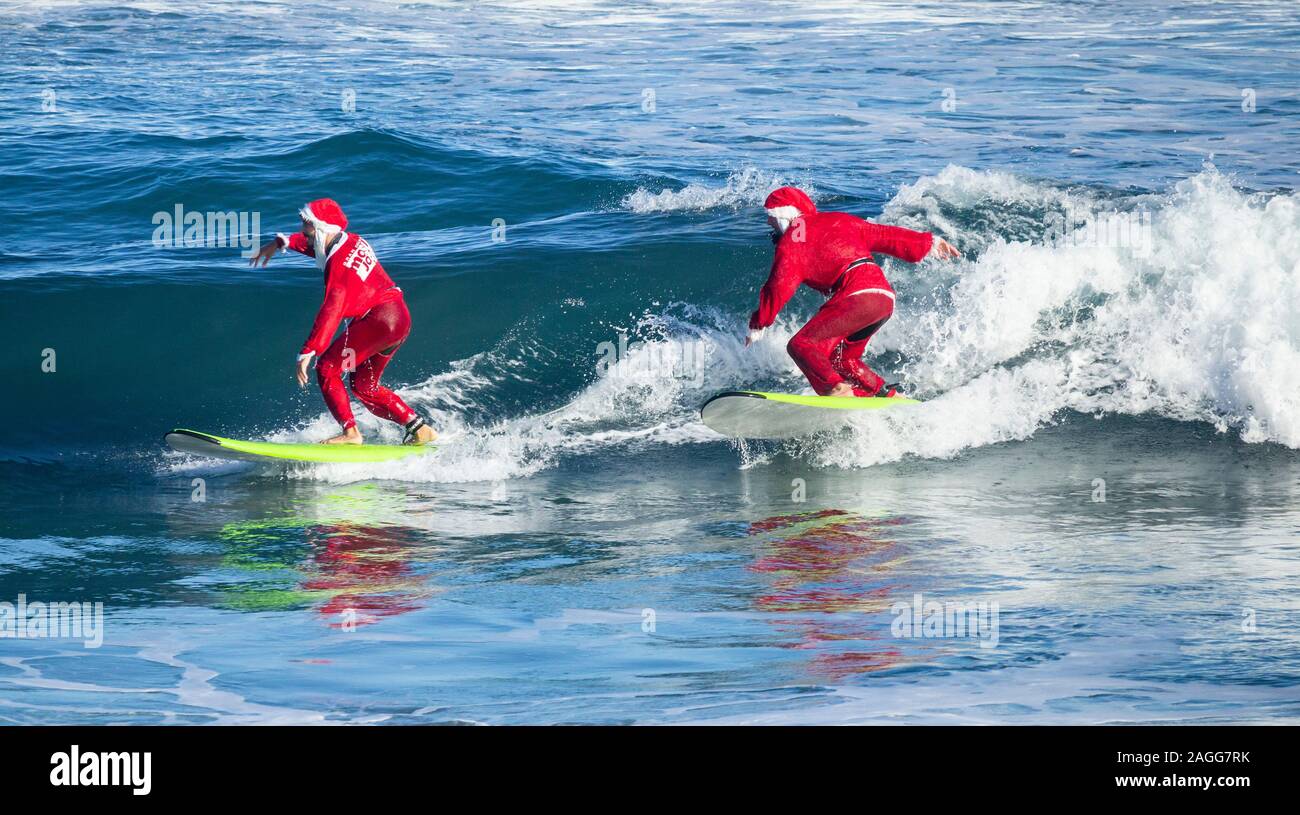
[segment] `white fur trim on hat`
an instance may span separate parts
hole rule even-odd
[[[309,204],[301,208],[299,215],[304,219],[312,223],[315,228],[320,229],[329,234],[336,232],[342,231],[341,227],[327,223],[319,219],[312,211]]]
[[[770,208],[766,210],[768,216],[784,221],[791,221],[804,215],[794,205],[786,205],[784,206]]]

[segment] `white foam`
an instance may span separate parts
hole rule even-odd
[[[911,282],[923,284],[929,276],[956,281],[937,296],[901,297],[899,311],[873,344],[905,355],[907,380],[921,397],[944,397],[912,413],[882,416],[853,450],[829,447],[823,459],[841,465],[876,463],[906,454],[947,456],[965,448],[1027,436],[1061,410],[1159,415],[1177,419],[1207,421],[1250,442],[1272,441],[1300,448],[1300,204],[1294,195],[1249,195],[1234,189],[1228,178],[1209,167],[1165,195],[1110,202],[1109,206],[1150,212],[1150,241],[1148,246],[1063,245],[991,238],[985,251],[946,270],[931,260],[916,269]],[[901,191],[885,212],[916,208],[921,197],[936,195],[945,208],[997,204],[1098,207],[1096,199],[1043,189],[1000,174],[950,168]]]
[[[286,475],[340,483],[377,478],[422,482],[464,482],[499,481],[528,476],[553,465],[562,457],[636,445],[646,446],[715,443],[721,438],[698,422],[698,406],[714,392],[748,386],[757,378],[780,379],[788,390],[803,387],[799,373],[784,351],[784,343],[797,326],[787,318],[769,331],[769,338],[747,349],[743,345],[742,321],[722,310],[674,304],[643,316],[609,368],[595,371],[595,379],[562,408],[538,415],[527,415],[484,425],[466,424],[463,407],[476,405],[480,393],[494,384],[478,373],[477,357],[455,363],[450,371],[398,392],[431,420],[440,433],[439,449],[434,455],[377,464],[287,466]],[[303,442],[322,438],[338,431],[331,417],[323,412],[304,426],[270,434],[268,441]],[[357,409],[358,427],[371,442],[398,443],[401,435],[397,427]],[[493,351],[492,370],[508,363]]]
[[[863,467],[911,456],[947,458],[982,445],[1027,439],[1064,412],[1146,414],[1210,423],[1245,440],[1300,447],[1300,201],[1293,195],[1247,195],[1210,166],[1163,196],[1109,197],[1022,180],[1008,174],[953,167],[901,189],[880,219],[940,231],[969,253],[958,263],[887,264],[900,293],[897,312],[869,347],[870,354],[898,353],[907,388],[925,405],[861,416],[848,434],[784,448],[821,466]],[[475,426],[463,417],[494,384],[479,370],[507,371],[526,378],[528,360],[493,351],[489,366],[472,357],[415,387],[398,391],[438,426],[444,446],[433,456],[375,465],[310,466],[290,469],[291,475],[337,481],[385,478],[419,481],[498,481],[535,474],[567,455],[585,455],[617,447],[717,443],[720,438],[698,422],[698,405],[717,391],[753,387],[799,392],[807,386],[785,351],[785,343],[808,315],[787,311],[753,347],[743,347],[744,315],[678,303],[644,314],[625,353],[558,410]],[[1045,220],[1064,208],[1150,212],[1149,245],[1137,247],[1049,241]],[[732,177],[725,188],[633,205],[651,211],[754,199],[773,182]],[[302,441],[334,433],[333,421],[323,412],[309,425],[273,435],[275,441]],[[399,429],[358,410],[362,430],[370,439],[395,444]],[[745,453],[747,467],[771,460],[767,451]]]
[[[768,194],[774,189],[785,184],[779,176],[753,167],[748,167],[730,175],[720,187],[699,183],[692,183],[679,190],[664,189],[654,193],[642,187],[624,197],[621,203],[624,208],[638,214],[691,211],[701,211],[723,207],[737,208],[743,206],[760,207]],[[807,185],[799,184],[815,200],[815,190]]]

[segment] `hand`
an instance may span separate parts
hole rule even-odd
[[[744,347],[748,347],[754,342],[762,336],[764,329],[758,326],[759,313],[756,309],[751,315],[748,324],[748,331],[744,343]]]
[[[296,374],[296,379],[300,387],[306,387],[308,380],[308,371],[313,357],[306,357],[298,360]]]
[[[269,261],[280,249],[280,247],[278,239],[274,239],[261,247],[257,254],[249,260],[249,265],[254,267],[258,265],[258,261],[261,260],[261,266],[265,267]]]
[[[940,259],[961,258],[961,254],[957,249],[944,239],[936,236],[930,254]]]

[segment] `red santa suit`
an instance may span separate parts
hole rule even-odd
[[[349,373],[352,392],[374,415],[409,426],[418,419],[414,411],[396,394],[379,383],[382,372],[410,331],[411,319],[401,291],[383,269],[367,241],[345,231],[347,220],[338,204],[330,199],[319,199],[306,205],[299,213],[315,227],[311,241],[302,232],[276,236],[280,246],[313,257],[324,274],[325,296],[298,359],[316,357],[317,378],[328,409],[345,430],[356,425],[342,377]],[[334,339],[335,332],[344,319],[351,320],[342,335]],[[337,234],[336,242],[328,243]]]
[[[759,306],[750,319],[750,329],[767,328],[802,283],[829,297],[818,313],[788,342],[788,351],[817,393],[826,396],[836,384],[848,380],[858,396],[875,396],[883,388],[885,381],[860,360],[870,338],[892,315],[896,293],[871,255],[877,251],[912,263],[926,257],[934,241],[931,233],[872,223],[847,213],[818,211],[809,197],[798,188],[781,187],[769,195],[764,205],[769,215],[785,227],[776,243],[775,256],[768,279],[761,290]]]

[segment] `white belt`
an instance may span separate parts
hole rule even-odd
[[[868,288],[855,291],[844,296],[854,296],[866,293],[875,293],[884,294],[892,300],[896,299],[895,293],[887,289],[879,288]]]

